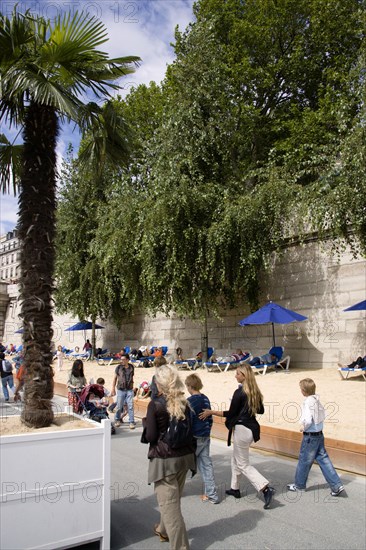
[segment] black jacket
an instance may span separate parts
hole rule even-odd
[[[248,400],[247,396],[243,391],[242,387],[239,387],[234,393],[232,399],[229,411],[224,411],[224,416],[226,419],[225,424],[229,431],[228,438],[228,444],[230,447],[231,441],[231,433],[235,425],[240,424],[252,430],[254,442],[258,441],[260,438],[260,426],[255,415],[252,415],[248,407]],[[264,414],[264,407],[262,402],[256,414]]]

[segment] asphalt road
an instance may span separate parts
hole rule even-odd
[[[217,505],[202,503],[199,497],[204,491],[199,473],[192,479],[187,479],[182,508],[190,540],[191,550],[218,549],[232,550],[236,549],[321,550],[364,550],[366,546],[365,522],[366,512],[366,478],[339,471],[346,490],[337,498],[330,496],[330,491],[318,467],[314,465],[310,474],[307,492],[300,494],[286,492],[286,484],[294,480],[296,461],[257,451],[251,451],[251,461],[277,490],[270,510],[263,510],[263,501],[244,478],[241,485],[242,498],[225,497],[225,491],[230,485],[230,468],[231,450],[224,441],[212,440],[211,451],[217,484],[222,501]],[[140,444],[141,426],[140,421],[134,431],[129,430],[128,424],[122,425],[112,437],[111,468],[111,550],[128,549],[169,550],[169,545],[161,542],[153,532],[153,525],[159,521],[158,505],[152,487],[147,484],[147,445]],[[82,546],[78,548],[92,550],[100,547],[96,543]],[[57,403],[65,402],[58,398]]]

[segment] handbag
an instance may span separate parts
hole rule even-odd
[[[147,429],[146,426],[144,426],[146,419],[147,418],[143,418],[142,421],[144,427],[142,432],[140,442],[144,444],[148,444],[149,442],[146,437],[146,433]]]

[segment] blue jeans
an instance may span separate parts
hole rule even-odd
[[[295,478],[295,486],[300,489],[305,489],[307,480],[312,465],[315,459],[316,460],[326,480],[333,491],[337,491],[342,484],[342,483],[326,451],[324,444],[324,437],[322,433],[317,436],[305,435],[304,434],[300,450],[299,459],[296,471]]]
[[[214,501],[218,501],[218,496],[215,485],[215,481],[212,460],[210,456],[210,437],[195,437],[197,444],[196,452],[197,464],[198,470],[200,471],[204,484],[205,490],[205,494],[209,499]]]
[[[115,421],[120,421],[121,414],[123,410],[125,402],[127,403],[128,412],[129,416],[129,422],[134,424],[134,408],[133,404],[134,392],[133,390],[121,390],[117,389],[117,403],[115,417]]]
[[[2,378],[1,379],[3,392],[5,400],[9,400],[9,394],[7,386],[9,385],[9,388],[14,389],[13,375],[11,374],[9,374],[9,375]]]

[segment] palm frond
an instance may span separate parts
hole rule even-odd
[[[81,164],[86,167],[90,166],[94,173],[101,174],[105,168],[105,164],[112,164],[115,168],[125,166],[128,161],[130,152],[129,142],[130,140],[130,131],[128,126],[122,116],[115,110],[114,105],[108,101],[102,109],[97,110],[95,104],[89,105],[89,117],[84,118],[86,123],[85,127],[83,145],[79,152],[79,160]]]
[[[15,195],[20,179],[22,164],[22,156],[23,146],[11,144],[4,134],[0,134],[0,192],[6,193],[10,192],[11,186]]]

